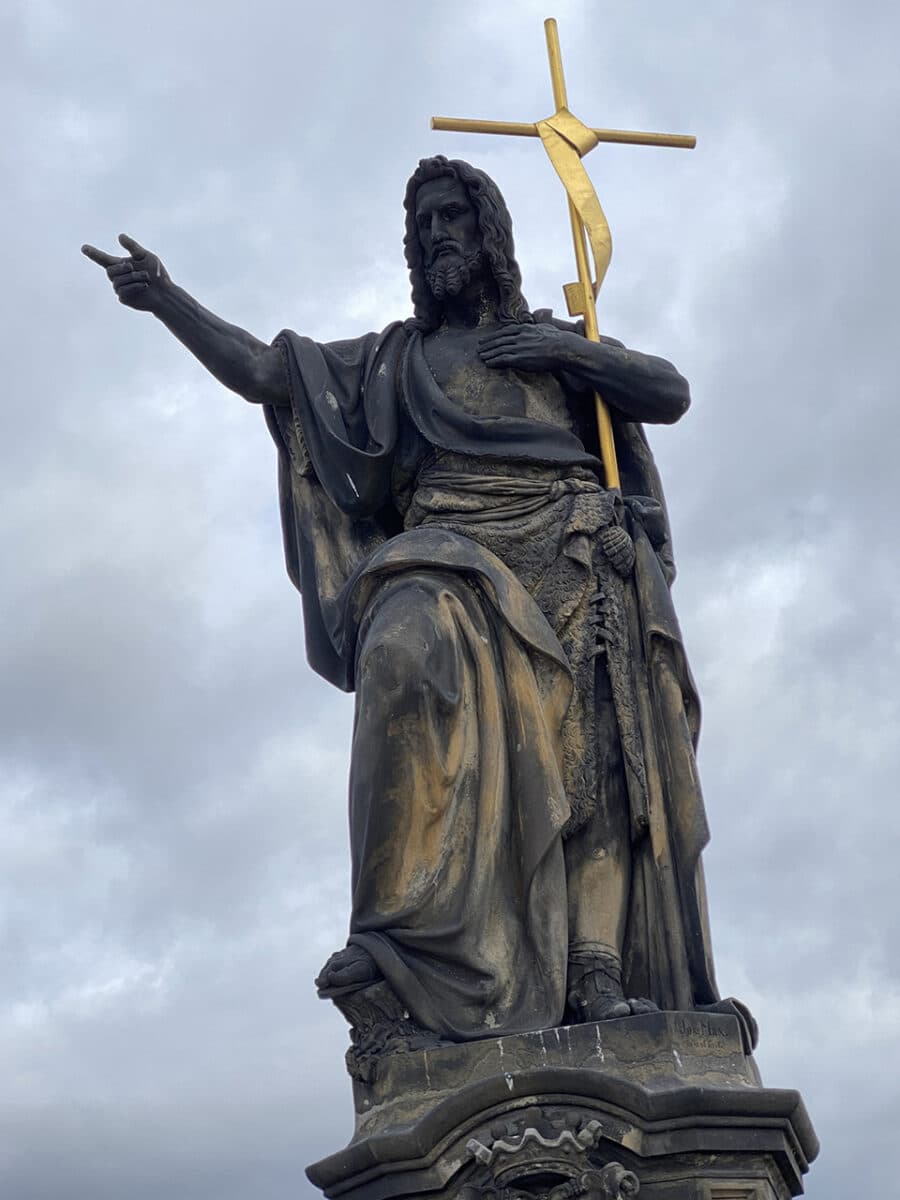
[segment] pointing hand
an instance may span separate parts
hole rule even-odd
[[[154,312],[163,288],[170,282],[170,278],[159,258],[127,235],[121,233],[118,240],[128,252],[127,256],[117,257],[88,244],[82,246],[82,254],[105,269],[120,302],[135,309]]]

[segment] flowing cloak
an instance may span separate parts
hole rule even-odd
[[[400,809],[385,800],[383,781],[366,776],[368,743],[359,744],[359,696],[351,778],[351,842],[354,898],[350,940],[366,948],[415,1019],[455,1041],[560,1025],[565,1013],[566,887],[561,841],[570,811],[553,742],[572,696],[572,681],[560,643],[537,604],[502,561],[467,537],[427,526],[404,531],[396,505],[401,441],[409,424],[435,449],[501,461],[599,469],[588,424],[580,434],[526,418],[473,416],[448,399],[423,369],[421,338],[397,322],[379,334],[322,345],[286,330],[277,337],[288,381],[289,406],[266,406],[266,420],[278,449],[279,494],[288,574],[302,596],[307,656],[314,670],[342,690],[353,691],[369,666],[364,643],[404,579],[413,588],[403,602],[418,611],[417,594],[459,642],[478,679],[461,705],[456,681],[414,717],[407,765],[390,785],[410,789]],[[663,1009],[689,1009],[717,1002],[700,856],[709,836],[694,755],[699,728],[699,705],[669,591],[674,570],[668,526],[651,540],[638,520],[628,515],[637,561],[619,618],[627,630],[631,659],[630,701],[619,712],[631,812],[632,879],[623,955],[625,994],[649,996]],[[477,711],[463,733],[473,745],[454,762],[475,813],[455,802],[435,820],[422,818],[413,802],[417,781],[415,755],[433,734],[436,708],[451,702]],[[650,497],[664,506],[661,483],[642,428],[613,414],[623,494]],[[484,734],[506,706],[506,729],[526,729],[529,743]],[[368,693],[396,735],[390,704],[382,699],[398,681],[388,679]],[[381,662],[382,670],[413,668],[402,639]],[[371,858],[378,859],[381,879],[396,877],[396,895],[372,887]],[[423,877],[422,846],[436,837],[438,841]],[[438,676],[447,663],[427,664]]]

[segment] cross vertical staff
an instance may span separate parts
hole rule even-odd
[[[434,130],[540,137],[547,153],[566,190],[578,278],[577,282],[563,286],[569,314],[584,317],[586,338],[595,342],[600,341],[596,310],[596,297],[609,264],[612,248],[610,230],[598,198],[580,160],[600,142],[663,146],[691,149],[697,144],[694,136],[592,128],[585,125],[569,111],[556,20],[549,17],[544,23],[555,111],[552,117],[536,123],[505,122],[439,117],[432,117],[431,126]],[[595,402],[599,440],[607,488],[619,491],[620,483],[612,425],[608,408],[598,391]],[[595,261],[592,273],[590,260],[592,255]]]

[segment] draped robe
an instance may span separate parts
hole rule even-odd
[[[564,1022],[568,935],[565,838],[578,838],[592,800],[578,791],[603,788],[604,759],[588,726],[602,715],[593,701],[595,662],[585,651],[587,597],[595,586],[597,535],[616,519],[612,499],[599,483],[600,464],[588,449],[589,431],[525,417],[478,416],[443,395],[425,363],[420,336],[397,324],[357,340],[320,345],[287,331],[276,339],[284,359],[291,404],[265,411],[279,454],[280,499],[288,572],[302,594],[308,662],[339,688],[357,691],[350,787],[352,906],[350,942],[366,948],[415,1021],[455,1041],[555,1026]],[[619,673],[613,721],[627,793],[631,882],[623,957],[625,989],[673,1010],[717,1001],[699,856],[708,836],[694,759],[700,711],[668,590],[673,565],[668,534],[651,542],[639,522],[627,516],[637,555],[632,579],[612,590]],[[659,479],[640,425],[615,419],[623,492],[663,500]]]

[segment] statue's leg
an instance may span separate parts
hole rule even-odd
[[[454,1041],[498,1031],[548,1027],[561,1021],[565,991],[566,901],[560,826],[565,818],[557,745],[530,657],[474,584],[445,570],[421,568],[389,575],[370,601],[359,628],[350,796],[352,910],[350,945],[332,958],[319,980],[320,992],[338,1000],[337,988],[365,986],[375,971],[375,987],[390,988],[417,1025]]]
[[[378,842],[400,843],[408,833],[407,821],[414,809],[405,807],[403,798],[419,795],[424,802],[429,791],[428,762],[425,732],[430,726],[434,733],[430,670],[438,679],[443,672],[433,670],[431,660],[442,641],[433,612],[433,594],[413,573],[393,579],[377,596],[360,629],[356,669],[356,706],[350,786],[351,841],[355,908],[359,903],[360,880],[369,893],[362,903],[367,907],[376,907],[379,901],[403,905],[400,891],[408,881],[388,848]],[[316,981],[320,997],[335,999],[384,980],[383,974],[366,947],[352,942],[329,957]],[[381,896],[394,885],[399,893],[395,896]],[[417,747],[414,743],[420,730],[423,744]],[[446,715],[448,726],[453,722],[449,707]]]
[[[629,803],[617,723],[606,673],[599,671],[596,711],[596,728],[598,747],[598,783],[596,808],[585,824],[568,838],[565,846],[569,921],[568,1005],[571,1016],[580,1021],[611,1019],[656,1008],[649,1000],[626,998],[622,985],[621,960],[632,879]]]

